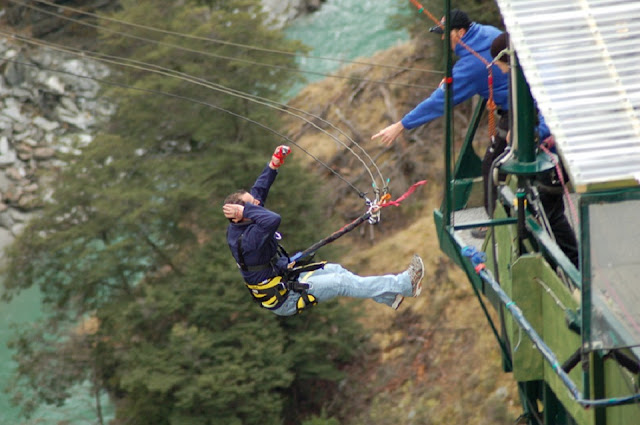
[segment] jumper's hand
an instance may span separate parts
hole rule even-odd
[[[371,141],[379,137],[381,138],[381,142],[386,145],[390,145],[402,132],[404,128],[401,121],[395,123],[390,125],[377,133],[371,137]]]
[[[243,218],[244,206],[237,204],[223,204],[223,212],[226,218],[230,219],[236,223],[240,222]]]
[[[272,169],[276,169],[283,165],[286,157],[291,153],[290,147],[285,145],[281,145],[276,148],[269,164]]]

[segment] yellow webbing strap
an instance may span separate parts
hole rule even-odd
[[[256,301],[257,300],[265,308],[270,309],[274,309],[279,307],[288,291],[285,286],[281,284],[282,278],[280,275],[263,282],[256,284],[249,284],[245,283],[250,292]]]
[[[317,305],[318,302],[314,296],[305,291],[299,294],[301,295],[296,304],[298,314],[299,312],[300,314],[305,307]],[[317,270],[312,270],[305,273],[300,277],[299,282],[303,283],[307,283],[309,277]]]

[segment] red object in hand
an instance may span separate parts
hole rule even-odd
[[[280,160],[283,164],[285,158],[290,152],[290,148],[287,146],[279,146],[274,154],[274,156]]]
[[[291,151],[289,147],[284,145],[282,145],[277,148],[276,149],[273,155],[273,158],[277,159],[277,165],[272,158],[270,165],[274,168],[278,168],[284,163],[286,156],[290,154]]]

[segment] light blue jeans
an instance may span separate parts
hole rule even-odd
[[[370,298],[377,302],[391,306],[397,294],[405,296],[412,296],[412,287],[410,278],[407,270],[397,275],[372,276],[366,277],[359,276],[342,267],[341,265],[328,263],[323,269],[316,270],[305,280],[305,272],[300,276],[301,280],[309,284],[308,293],[314,296],[319,303],[339,296],[361,298]],[[283,305],[272,312],[281,316],[289,316],[297,313],[296,303],[300,297],[299,293],[291,291]]]

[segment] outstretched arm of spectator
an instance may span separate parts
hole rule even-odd
[[[380,138],[380,140],[383,144],[390,145],[402,132],[405,129],[401,121],[399,121],[385,128],[377,133],[371,137],[371,141],[377,138]]]

